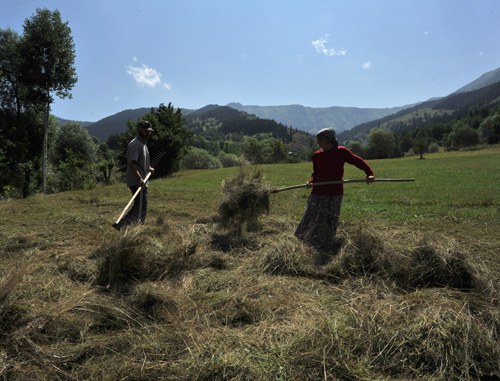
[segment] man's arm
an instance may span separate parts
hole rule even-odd
[[[136,163],[137,165],[137,161],[133,160],[128,163],[128,166],[133,176],[137,179],[139,188],[140,187],[143,187],[145,184],[144,180],[143,180],[141,175],[137,168]]]

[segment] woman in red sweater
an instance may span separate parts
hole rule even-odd
[[[316,183],[342,180],[344,172],[344,163],[349,163],[364,171],[367,177],[367,183],[372,183],[375,179],[374,172],[364,160],[343,146],[339,146],[334,130],[324,129],[317,133],[318,144],[322,148],[313,154],[313,171],[311,179],[307,183],[307,187],[312,189],[311,194],[308,199],[304,215],[295,233],[296,237],[310,242],[321,251],[326,252],[333,251],[343,195],[343,184],[315,186],[311,184]]]

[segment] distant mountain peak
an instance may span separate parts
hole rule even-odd
[[[226,105],[226,106],[237,110],[239,111],[243,111],[243,105],[241,103],[237,102],[233,102]]]
[[[474,90],[487,86],[500,81],[500,68],[489,72],[482,75],[474,81],[464,86],[453,93],[451,95]]]

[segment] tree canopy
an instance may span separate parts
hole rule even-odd
[[[375,159],[381,159],[391,157],[393,156],[396,145],[394,135],[391,131],[374,128],[367,137],[369,157]]]
[[[155,170],[154,177],[162,177],[178,170],[180,159],[187,154],[189,146],[188,142],[194,133],[184,128],[185,122],[180,108],[175,111],[171,103],[166,106],[162,103],[156,111],[152,108],[150,113],[146,114],[136,122],[128,121],[128,128],[124,135],[121,144],[121,152],[118,159],[122,170],[125,171],[127,164],[127,147],[129,143],[137,134],[137,123],[141,120],[146,120],[150,122],[154,131],[149,138],[148,147],[152,161],[159,151],[165,153]]]
[[[42,190],[45,194],[46,186],[46,178],[48,129],[50,106],[53,101],[53,93],[60,98],[72,97],[70,91],[77,82],[76,70],[74,66],[75,58],[75,48],[68,22],[63,23],[59,11],[52,12],[46,8],[42,9],[38,8],[33,16],[25,20],[23,40],[21,47],[22,62],[21,67],[21,79],[28,89],[28,97],[33,104],[39,105],[45,116],[44,120],[45,124],[43,138],[42,173]]]

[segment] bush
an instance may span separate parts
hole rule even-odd
[[[240,164],[240,158],[237,156],[233,154],[226,154],[225,152],[221,151],[218,156],[217,158],[220,162],[223,168],[234,167],[239,166]]]
[[[216,158],[212,156],[205,150],[192,147],[188,152],[186,156],[181,160],[180,164],[180,168],[184,170],[195,169],[214,169],[221,168],[222,166],[221,162]]]
[[[428,148],[428,152],[430,153],[434,153],[439,152],[440,147],[439,147],[438,143],[434,142],[433,142],[429,144]]]
[[[85,162],[85,159],[80,152],[74,152],[70,149],[66,149],[66,159],[59,163],[58,167],[53,169],[55,171],[50,174],[50,166],[49,169],[49,175],[47,181],[47,187],[50,193],[55,193],[74,190],[84,190],[91,189],[96,186],[95,173],[95,165]]]
[[[410,148],[409,151],[404,154],[405,157],[408,157],[415,156],[415,153],[413,148]]]

